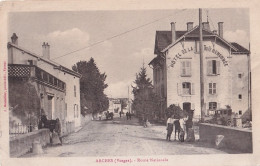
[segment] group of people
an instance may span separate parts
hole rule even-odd
[[[53,146],[54,142],[54,139],[57,138],[58,138],[58,139],[60,143],[57,143],[61,145],[62,145],[62,141],[61,128],[61,124],[59,118],[58,118],[55,120],[48,120],[46,116],[47,115],[42,115],[40,120],[38,128],[40,129],[43,128],[49,128],[50,130],[50,141]]]
[[[183,142],[184,140],[185,132],[185,130],[187,134],[188,132],[188,128],[190,128],[190,127],[189,123],[188,118],[184,117],[186,118],[180,118],[176,115],[172,115],[172,116],[168,118],[167,123],[167,129],[166,127],[167,133],[166,140],[169,141],[171,141],[171,136],[174,128],[175,130],[174,140],[176,140],[176,134],[178,134],[178,139]]]

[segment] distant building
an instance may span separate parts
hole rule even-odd
[[[8,60],[9,96],[9,100],[17,98],[18,99],[27,102],[28,99],[24,98],[23,99],[19,98],[19,94],[10,93],[12,90],[12,88],[22,87],[21,85],[24,83],[28,83],[33,86],[37,93],[35,97],[39,98],[40,104],[40,114],[46,114],[48,119],[54,119],[59,118],[61,122],[62,128],[62,132],[65,133],[69,132],[73,130],[81,125],[80,118],[81,113],[80,108],[80,81],[81,74],[71,70],[51,60],[50,59],[50,47],[48,43],[43,43],[42,47],[43,55],[41,56],[31,52],[23,48],[18,45],[18,38],[15,33],[11,36],[12,42],[8,42]],[[15,105],[15,100],[13,100],[12,107]]]
[[[161,99],[160,103],[161,109],[161,117],[165,119],[165,111],[168,106],[172,104],[178,105],[185,110],[195,109],[194,115],[199,118],[201,116],[200,73],[199,35],[199,26],[193,27],[193,22],[187,22],[187,29],[183,31],[176,31],[175,27],[175,23],[171,23],[171,31],[156,31],[154,53],[156,56],[149,64],[153,69],[153,80],[155,92],[159,95]],[[214,114],[216,109],[223,108],[227,105],[231,106],[232,110],[240,116],[246,116],[247,119],[251,114],[250,101],[251,103],[250,94],[251,90],[250,83],[250,52],[248,50],[237,43],[231,43],[226,41],[223,37],[223,22],[218,22],[218,34],[216,30],[212,31],[210,29],[209,22],[203,22],[203,48],[204,98],[204,106],[203,110],[205,115]]]
[[[129,111],[131,112],[131,105],[130,107],[131,103],[129,101],[128,103],[128,98],[109,98],[109,112],[113,112],[115,114],[119,114],[121,110],[124,114],[125,113]],[[122,99],[127,105],[125,109],[124,107],[123,111],[121,108],[121,103]]]

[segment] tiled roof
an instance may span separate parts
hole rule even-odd
[[[32,56],[36,58],[38,58],[38,59],[50,64],[51,65],[55,67],[53,68],[59,69],[67,73],[80,78],[82,75],[79,73],[69,69],[64,66],[61,65],[51,60],[45,58],[27,50],[17,45],[10,42],[9,41],[7,45],[8,45],[9,48],[11,46],[16,48],[27,53]]]
[[[156,31],[155,46],[154,50],[154,54],[157,54],[165,49],[170,48],[169,46],[172,44],[172,35],[171,31]],[[236,54],[241,53],[249,53],[249,51],[245,48],[238,44],[234,42],[230,43],[228,42],[224,39],[210,31],[203,29],[203,36],[217,36],[221,41],[225,43],[232,48],[232,53]],[[196,27],[194,29],[188,32],[186,31],[176,31],[176,40],[177,40],[184,35],[186,37],[199,37],[199,29],[200,28]],[[236,49],[238,50],[235,50]]]
[[[156,54],[163,50],[165,48],[172,43],[172,35],[171,31],[156,31],[156,35],[155,44],[154,54]],[[187,32],[188,31],[176,31],[176,36],[177,40],[179,38]]]
[[[248,54],[249,52],[249,50],[248,50],[242,46],[237,43],[233,42],[230,43],[239,50],[236,50],[238,51],[232,50],[233,55],[234,54],[243,53]]]

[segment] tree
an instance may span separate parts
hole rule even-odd
[[[86,61],[81,61],[76,63],[72,68],[74,71],[78,72],[83,75],[82,76],[80,80],[80,92],[81,108],[81,112],[84,117],[86,113],[90,113],[95,114],[104,111],[108,109],[109,105],[108,97],[104,94],[104,90],[109,86],[105,83],[106,77],[107,77],[105,73],[100,73],[100,72],[93,58],[91,58],[88,62]]]
[[[134,98],[133,102],[132,107],[136,112],[136,116],[141,119],[150,119],[153,117],[154,111],[155,113],[158,109],[158,98],[154,92],[153,91],[153,87],[152,82],[149,77],[147,79],[146,68],[143,66],[138,74],[136,74],[136,79],[134,82],[136,86],[132,86],[133,90]]]
[[[180,107],[173,104],[171,104],[166,110],[166,114],[167,118],[171,117],[173,115],[177,117],[175,118],[183,118],[183,117],[188,115],[188,112],[185,111],[180,108]]]
[[[121,106],[121,110],[122,112],[124,108],[125,109],[127,106],[127,100],[125,99],[120,99]]]

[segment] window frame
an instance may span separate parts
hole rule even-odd
[[[191,71],[191,61],[189,60],[183,60],[185,61],[181,61],[180,66],[181,64],[181,71],[180,69],[181,73],[181,76],[184,77],[188,77],[192,76]]]
[[[209,94],[212,95],[216,95],[217,93],[217,88],[216,87],[217,83],[209,83]]]
[[[209,110],[217,110],[217,102],[210,102],[208,103],[209,105]],[[215,109],[214,107],[215,105]]]

